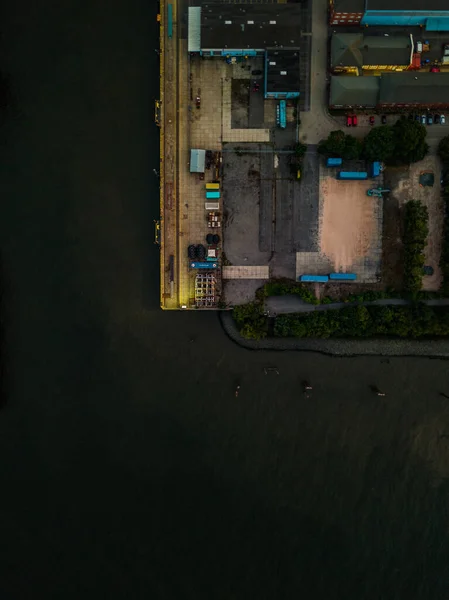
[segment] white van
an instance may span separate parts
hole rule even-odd
[[[220,208],[220,203],[218,202],[206,202],[205,205],[205,210],[212,211],[218,211]]]

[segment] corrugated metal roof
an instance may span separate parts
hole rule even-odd
[[[199,52],[201,48],[201,7],[189,7],[188,12],[188,52]]]
[[[384,36],[365,36],[359,33],[341,33],[332,35],[331,46],[331,67],[344,66],[358,67],[374,65],[401,65],[406,66],[411,64],[413,47],[411,36],[404,35]]]
[[[449,31],[449,17],[429,17],[426,22],[426,31],[442,31],[444,32]]]
[[[191,149],[190,156],[190,172],[195,173],[204,173],[205,169],[205,150],[199,149]]]
[[[380,77],[370,76],[364,76],[358,77],[341,75],[343,76],[332,76],[330,84],[330,105],[338,107],[351,106],[368,106],[372,107],[376,106],[379,92],[379,83]]]

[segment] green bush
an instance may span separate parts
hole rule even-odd
[[[233,317],[237,325],[242,336],[248,339],[260,339],[266,337],[267,333],[267,327],[268,321],[263,312],[263,305],[259,301],[233,307]]]
[[[416,338],[426,336],[449,336],[449,309],[445,307],[432,308],[423,304],[411,304],[402,306],[354,306],[320,312],[281,315],[276,318],[274,333],[279,337],[294,337],[325,338],[336,337],[345,338],[383,336]]]
[[[289,295],[297,295],[305,302],[317,305],[319,302],[314,293],[309,287],[301,283],[291,282],[293,281],[278,279],[280,280],[272,280],[264,285],[262,289],[263,291],[263,297]]]
[[[404,253],[404,288],[406,292],[414,294],[420,291],[422,284],[423,268],[425,260],[424,250],[427,243],[428,229],[428,209],[417,200],[411,200],[405,204],[404,231],[403,237]]]
[[[443,232],[442,243],[442,249],[440,259],[440,266],[442,273],[442,282],[441,291],[444,296],[449,296],[449,192],[445,196],[445,212]]]

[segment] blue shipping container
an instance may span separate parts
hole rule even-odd
[[[219,199],[220,197],[220,192],[218,191],[207,191],[206,194],[206,199]]]
[[[366,172],[358,172],[344,171],[340,171],[338,174],[338,179],[343,180],[364,180],[368,178],[368,173]]]
[[[323,276],[319,275],[303,275],[301,276],[300,277],[300,281],[303,282],[321,282],[323,283],[328,281],[329,277],[326,275]]]
[[[217,263],[207,262],[191,262],[190,264],[190,268],[195,269],[215,269],[219,266],[218,265]]]
[[[286,128],[286,102],[285,100],[281,100],[279,104],[280,114],[280,127],[282,128]]]
[[[172,4],[168,4],[167,9],[167,32],[168,38],[172,38],[173,32],[173,8]]]
[[[380,175],[381,169],[380,171],[381,163],[376,161],[371,164],[371,175],[372,177],[376,177]]]
[[[341,166],[342,164],[342,158],[327,158],[326,165],[328,167],[332,167]]]
[[[356,280],[357,276],[356,274],[352,273],[332,273],[329,275],[329,279],[332,280],[352,281]]]

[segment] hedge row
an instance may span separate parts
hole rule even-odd
[[[411,200],[405,204],[404,227],[403,241],[404,249],[404,291],[414,294],[420,291],[422,286],[423,268],[425,260],[424,250],[427,244],[428,230],[428,208],[416,200]]]
[[[276,318],[274,333],[280,337],[308,337],[312,338],[347,337],[378,337],[383,336],[416,338],[426,336],[449,336],[449,310],[445,308],[434,308],[421,304],[403,306],[363,306],[345,307],[341,309],[316,312],[282,315]]]
[[[445,212],[443,232],[442,243],[442,248],[440,260],[440,266],[442,273],[442,281],[441,290],[444,296],[449,296],[449,162],[443,164],[442,176],[443,182],[443,190],[445,205]]]

